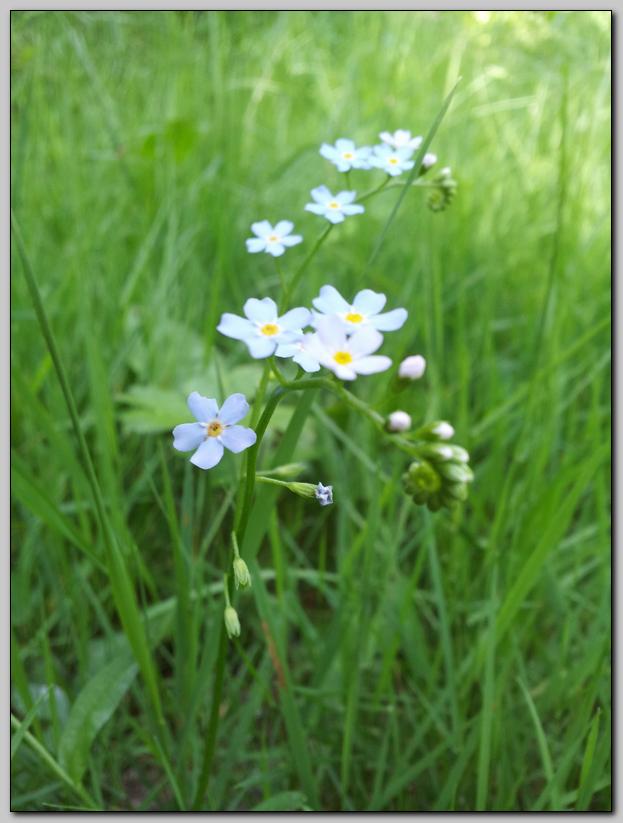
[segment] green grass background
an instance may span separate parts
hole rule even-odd
[[[228,549],[233,489],[244,461],[228,454],[217,469],[202,474],[171,448],[170,427],[187,420],[186,393],[254,392],[261,372],[242,345],[214,333],[221,311],[239,311],[246,296],[277,295],[279,283],[271,257],[245,253],[251,221],[292,218],[306,241],[283,258],[287,274],[300,263],[324,225],[302,209],[314,185],[343,186],[343,178],[318,153],[319,144],[345,135],[369,145],[384,128],[425,133],[459,74],[463,81],[431,147],[460,183],[450,210],[433,215],[421,190],[410,191],[375,263],[362,280],[361,273],[397,195],[394,189],[371,202],[366,214],[336,228],[305,276],[296,303],[305,305],[327,281],[348,295],[369,286],[410,311],[408,326],[386,338],[384,350],[396,359],[419,352],[429,361],[426,376],[393,401],[420,419],[449,419],[471,454],[476,477],[469,500],[458,512],[430,515],[405,498],[400,481],[405,459],[379,442],[367,423],[328,397],[316,397],[292,453],[293,405],[283,404],[269,429],[259,466],[281,458],[306,463],[301,479],[333,483],[336,503],[329,511],[293,496],[264,496],[251,521],[250,541],[258,550],[254,589],[237,600],[243,636],[228,648],[221,721],[206,809],[423,810],[605,810],[610,804],[610,16],[609,12],[78,12],[12,12],[12,204],[70,383],[98,478],[114,552],[98,523],[84,465],[13,242],[12,301],[12,787],[13,810],[94,806],[106,810],[189,808],[205,741],[223,602],[219,585]],[[355,391],[382,412],[391,411],[384,375],[358,380]],[[169,730],[159,743],[149,671]],[[138,670],[127,639],[133,627],[149,661]],[[373,171],[353,174],[354,188],[367,190]]]

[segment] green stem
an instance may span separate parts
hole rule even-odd
[[[375,188],[365,193],[358,198],[355,202],[360,204],[371,198],[386,188],[391,180],[391,176],[387,175],[383,182]]]
[[[284,309],[287,307],[290,297],[295,291],[302,277],[308,266],[330,233],[334,225],[330,223],[321,234],[308,255],[293,276],[289,286],[285,287],[282,301]]]
[[[201,771],[194,802],[192,808],[194,812],[200,810],[202,802],[208,790],[211,767],[215,749],[220,716],[220,708],[223,688],[225,660],[227,645],[227,637],[225,623],[222,619],[219,637],[219,645],[214,680],[213,693]],[[223,585],[229,599],[229,583],[228,579]]]

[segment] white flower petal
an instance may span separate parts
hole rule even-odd
[[[297,307],[287,312],[282,317],[278,318],[278,323],[280,327],[286,330],[298,330],[310,324],[311,318],[311,312],[307,309],[303,307]]]
[[[349,152],[355,150],[355,144],[353,140],[341,138],[336,140],[335,146],[338,151],[343,152]]]
[[[278,314],[277,304],[271,298],[267,297],[262,299],[250,298],[246,301],[243,307],[244,312],[248,319],[257,323],[263,323],[276,322]]]
[[[238,453],[251,446],[255,443],[257,438],[255,431],[249,428],[241,426],[228,426],[220,436],[220,440],[226,448],[235,453]]]
[[[390,132],[384,131],[379,134],[380,139],[384,142],[390,145],[393,145],[394,140],[393,136]]]
[[[244,340],[254,333],[255,330],[252,324],[246,319],[230,313],[224,313],[217,328],[220,333],[231,338],[239,340]]]
[[[342,350],[346,350],[346,335],[344,327],[340,319],[333,316],[318,317],[317,326],[317,335],[322,345],[332,352]]]
[[[325,206],[321,204],[317,203],[309,203],[305,205],[305,210],[313,213],[317,215],[323,216],[325,213]]]
[[[371,327],[366,327],[358,330],[349,338],[348,349],[355,359],[369,355],[376,351],[381,345],[383,341],[383,336],[375,329]]]
[[[251,229],[257,237],[264,238],[273,232],[273,226],[266,220],[262,220],[264,221],[255,222],[251,225]]]
[[[340,211],[331,209],[327,209],[323,215],[333,224],[344,222],[345,218],[343,213]]]
[[[387,370],[391,366],[392,362],[389,357],[381,355],[375,355],[361,358],[355,361],[353,365],[356,372],[363,375],[367,375]]]
[[[389,312],[375,316],[370,318],[369,321],[372,326],[380,331],[392,331],[401,328],[407,320],[408,314],[407,310],[403,308],[398,308]]]
[[[351,205],[347,204],[342,206],[342,212],[346,215],[352,215],[366,212],[364,206],[357,204]]]
[[[283,358],[292,358],[300,352],[300,346],[296,343],[280,343],[277,347],[275,352],[275,356]]]
[[[353,307],[363,314],[368,315],[375,315],[381,312],[386,302],[386,296],[381,293],[377,293],[370,289],[365,289],[358,292],[353,301]]]
[[[311,353],[304,349],[298,351],[293,358],[293,362],[297,363],[306,373],[313,373],[320,370],[320,363],[313,357]]]
[[[215,399],[205,397],[195,391],[190,394],[187,400],[187,404],[190,411],[197,421],[202,422],[208,422],[214,419],[218,413],[218,405]]]
[[[290,235],[282,238],[281,242],[283,246],[287,247],[291,247],[300,243],[304,238],[300,235]]]
[[[247,250],[250,253],[256,253],[264,251],[266,244],[265,240],[262,238],[255,237],[257,238],[250,238],[245,241]]]
[[[274,233],[280,236],[287,235],[291,232],[295,225],[290,221],[286,220],[282,220],[277,223],[274,228]]]
[[[268,243],[265,251],[274,257],[282,256],[285,251],[285,245],[278,243]]]
[[[319,311],[325,314],[344,313],[350,311],[350,306],[346,301],[334,287],[330,285],[325,285],[320,290],[319,296],[312,301],[315,308]]]
[[[342,191],[336,195],[334,199],[341,205],[346,205],[351,204],[355,200],[356,196],[356,191]]]
[[[313,189],[312,189],[310,193],[312,198],[316,203],[320,204],[324,204],[332,199],[332,195],[329,189],[324,185],[322,185]]]
[[[254,359],[260,359],[268,357],[274,353],[276,346],[274,338],[257,336],[259,337],[251,338],[245,341],[248,347],[249,352]]]
[[[184,452],[193,450],[197,448],[205,438],[206,429],[198,422],[194,423],[180,424],[174,428],[172,433],[174,438],[173,447],[177,450]]]
[[[202,469],[210,469],[219,463],[223,455],[224,448],[217,438],[209,437],[202,443],[190,459],[190,462]]]
[[[319,152],[324,158],[334,162],[338,154],[338,153],[335,147],[325,143],[323,143],[320,148]]]
[[[227,398],[221,407],[218,417],[219,421],[228,426],[237,422],[246,416],[250,408],[248,403],[244,394],[240,393],[234,393]]]
[[[355,370],[350,366],[343,365],[334,363],[332,369],[338,378],[342,380],[355,380],[357,375]]]

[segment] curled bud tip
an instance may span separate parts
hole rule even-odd
[[[391,432],[402,432],[407,431],[411,428],[412,420],[409,414],[400,410],[398,410],[391,413],[388,417],[386,424],[387,430]]]
[[[398,375],[401,379],[410,380],[420,379],[424,374],[426,367],[426,361],[424,357],[420,355],[413,355],[415,356],[410,356],[403,360],[399,366]]]
[[[235,557],[233,561],[233,568],[235,585],[237,589],[240,588],[244,589],[251,587],[251,578],[249,570],[244,560],[239,557]]]
[[[236,610],[231,606],[227,606],[224,611],[224,620],[226,629],[229,639],[240,636],[241,629],[239,619]]]
[[[315,488],[315,496],[321,506],[325,506],[333,504],[333,490],[331,485],[325,486],[319,482]]]

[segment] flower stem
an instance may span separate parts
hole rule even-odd
[[[311,251],[297,270],[293,276],[291,282],[284,288],[283,299],[283,304],[286,308],[290,297],[295,291],[302,277],[308,266],[326,239],[333,228],[333,224],[330,223],[318,238]]]

